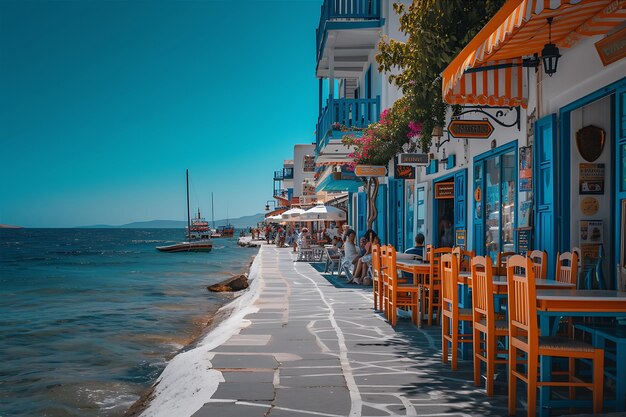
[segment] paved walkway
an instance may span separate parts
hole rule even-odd
[[[499,395],[490,399],[472,383],[472,367],[470,362],[461,362],[459,371],[454,373],[440,362],[440,327],[421,330],[410,324],[408,319],[401,320],[395,330],[374,310],[370,291],[361,287],[347,286],[328,280],[307,263],[295,263],[290,250],[264,246],[260,250],[260,294],[256,302],[259,311],[246,317],[251,324],[212,352],[211,362],[215,370],[221,371],[224,379],[212,397],[194,416],[244,417],[251,416],[291,417],[330,416],[386,416],[409,415],[465,416],[506,415],[506,395]],[[506,387],[498,386],[501,393],[506,393]]]

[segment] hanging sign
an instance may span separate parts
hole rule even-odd
[[[363,165],[357,165],[355,168],[355,175],[362,177],[375,177],[384,176],[387,174],[387,170],[385,166]]]
[[[435,199],[454,199],[454,182],[443,182],[441,183],[435,183]]]
[[[394,170],[394,178],[397,179],[415,179],[415,169],[413,166],[409,165],[395,165]]]
[[[458,138],[467,138],[486,139],[490,137],[494,130],[494,128],[488,120],[458,120],[456,119],[451,121],[448,126],[448,130],[453,137]]]
[[[622,28],[621,30],[610,35],[595,43],[595,45],[598,54],[604,66],[606,66],[623,58],[626,57],[626,28]]]
[[[404,153],[399,155],[399,163],[402,165],[410,165],[427,166],[429,163],[429,159],[428,154],[408,153]]]

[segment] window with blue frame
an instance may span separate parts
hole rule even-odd
[[[502,150],[494,152],[475,161],[474,170],[474,189],[475,195],[480,195],[480,200],[474,199],[474,213],[475,233],[482,233],[482,236],[475,235],[475,247],[477,254],[489,255],[495,264],[499,252],[515,252],[516,202],[517,178],[517,164],[516,146],[507,145]]]
[[[426,185],[419,185],[416,190],[416,210],[415,225],[416,233],[420,233],[426,236]]]

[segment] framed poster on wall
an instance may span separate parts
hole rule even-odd
[[[519,191],[532,191],[532,147],[530,146],[519,148]]]
[[[579,195],[595,194],[600,195],[604,194],[605,164],[601,163],[600,164],[582,163],[579,166]]]

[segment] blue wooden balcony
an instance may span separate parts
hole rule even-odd
[[[381,111],[380,106],[380,95],[375,98],[361,99],[329,98],[326,106],[319,117],[316,129],[316,153],[319,155],[331,139],[339,139],[348,134],[353,134],[360,135],[369,124],[377,122]]]
[[[321,10],[320,19],[316,33],[316,40],[317,62],[320,59],[326,39],[326,32],[330,29],[334,28],[365,27],[369,24],[365,22],[379,21],[381,18],[381,0],[324,0]],[[376,22],[375,26],[380,25]]]

